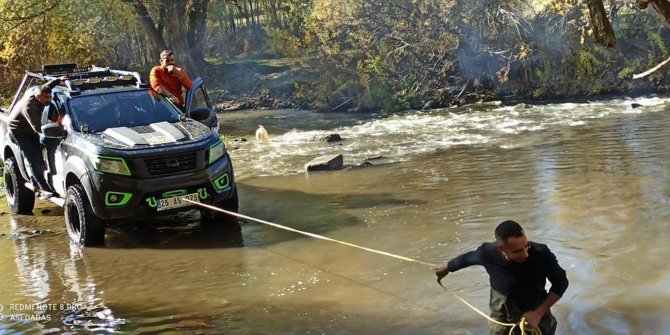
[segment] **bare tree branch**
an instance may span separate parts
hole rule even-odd
[[[656,71],[670,61],[670,58],[668,58],[654,67],[642,73],[638,74],[634,74],[632,78],[635,79],[643,78],[644,77]]]
[[[17,23],[10,28],[10,30],[12,30],[20,26],[25,23],[42,16],[47,13],[51,11],[58,6],[59,2],[56,2],[51,5],[43,10],[24,17],[19,15],[15,13],[15,17],[11,18],[6,18],[7,21],[18,21]]]

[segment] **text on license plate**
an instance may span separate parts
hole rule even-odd
[[[167,198],[159,199],[159,203],[156,211],[161,211],[171,209],[192,205],[192,203],[185,200],[183,198],[196,202],[199,202],[199,198],[197,193],[187,194],[182,196],[178,196]]]

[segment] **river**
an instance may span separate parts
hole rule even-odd
[[[443,110],[412,111],[389,117],[349,114],[323,114],[298,110],[246,111],[222,114],[220,118],[238,179],[241,213],[318,234],[434,264],[440,263],[493,239],[493,228],[503,220],[514,219],[523,225],[530,239],[549,245],[568,274],[571,286],[553,310],[559,322],[558,334],[670,334],[670,268],[663,264],[670,253],[670,167],[670,99],[653,97],[572,103],[506,106],[490,103]],[[162,219],[147,227],[134,223],[108,231],[105,247],[76,249],[68,245],[61,208],[38,200],[34,216],[0,216],[0,334],[122,333],[138,334],[487,334],[488,322],[439,287],[430,267],[304,236],[247,221],[210,230],[201,228],[195,211]],[[488,312],[488,277],[481,267],[472,267],[449,275],[444,281],[447,287],[481,309]],[[303,164],[317,156],[342,152],[347,170],[303,174]],[[252,134],[261,122],[270,134],[270,143],[256,143]],[[338,132],[345,141],[325,144],[313,138]],[[8,212],[4,198],[0,210]]]

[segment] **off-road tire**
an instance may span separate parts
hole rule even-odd
[[[88,246],[103,245],[105,236],[105,222],[96,216],[93,212],[85,191],[82,185],[76,184],[70,186],[67,190],[64,207],[65,222],[68,235],[72,243],[81,246]]]
[[[31,214],[35,204],[35,193],[31,190],[25,187],[26,180],[22,176],[14,157],[8,157],[4,163],[4,187],[8,206],[12,214]]]
[[[238,217],[220,212],[207,209],[201,210],[202,220],[202,224],[209,224],[221,222],[236,222]],[[233,193],[230,198],[224,200],[217,203],[212,204],[213,206],[221,208],[228,211],[237,213],[239,210],[239,200],[237,191],[237,187],[235,185]]]

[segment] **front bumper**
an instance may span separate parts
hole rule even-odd
[[[194,193],[198,194],[200,202],[208,204],[218,203],[224,201],[233,195],[235,188],[234,172],[228,153],[202,170],[151,178],[136,178],[128,176],[105,174],[90,170],[87,180],[90,189],[89,196],[93,211],[98,217],[105,219],[139,219],[153,217],[166,213],[181,211],[191,209],[198,205],[191,205],[159,212],[157,208],[160,199]]]

